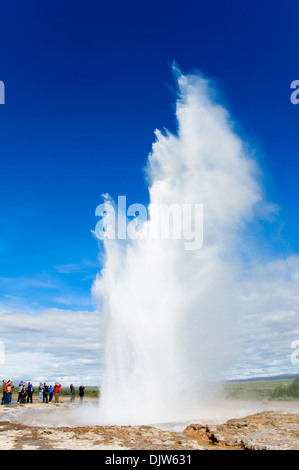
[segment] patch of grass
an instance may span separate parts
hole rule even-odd
[[[292,383],[292,379],[287,379],[282,379],[258,380],[248,380],[227,382],[223,384],[223,390],[226,398],[232,400],[245,400],[249,401],[262,400],[278,398],[278,394],[273,395],[274,390],[281,390],[281,388],[287,388]],[[287,399],[286,395],[284,398]]]
[[[99,387],[85,386],[84,395],[84,397],[89,398],[99,398]],[[61,387],[60,391],[60,395],[63,397],[70,397],[70,388],[68,387]],[[75,396],[78,397],[79,395],[79,387],[76,387],[75,390],[76,391]]]
[[[299,376],[298,376],[288,384],[279,384],[272,390],[271,394],[271,398],[276,399],[299,399]]]

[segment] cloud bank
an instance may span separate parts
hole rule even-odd
[[[12,310],[2,307],[0,311],[1,331],[1,340],[4,346],[4,362],[1,366],[2,378],[13,378],[17,383],[21,380],[30,381],[37,384],[40,380],[50,383],[58,380],[67,387],[71,382],[79,386],[82,382],[86,385],[99,385],[101,380],[101,366],[100,353],[102,345],[99,341],[100,334],[99,315],[95,312],[66,310],[51,308],[34,312],[18,310]]]

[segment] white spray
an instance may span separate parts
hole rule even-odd
[[[208,81],[198,74],[184,75],[174,66],[179,91],[176,107],[178,126],[177,135],[156,131],[156,139],[148,159],[148,167],[150,204],[148,210],[152,214],[151,207],[163,204],[203,204],[203,246],[199,250],[185,249],[185,239],[154,239],[150,237],[124,242],[116,239],[104,241],[106,255],[104,269],[94,285],[94,292],[103,304],[105,319],[105,342],[104,372],[99,412],[101,423],[118,424],[141,424],[188,420],[196,417],[212,397],[212,385],[222,378],[233,350],[231,332],[236,310],[234,290],[242,233],[247,222],[252,219],[254,206],[261,198],[254,162],[246,154],[242,140],[235,133],[228,112],[212,98],[213,92]],[[146,223],[148,227],[156,223],[155,217],[151,216]],[[197,220],[193,212],[193,227],[200,226]]]

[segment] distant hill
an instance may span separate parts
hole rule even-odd
[[[299,370],[298,373],[290,374],[284,374],[273,376],[264,376],[252,377],[244,379],[234,379],[228,380],[225,382],[248,382],[259,381],[276,380],[293,379],[299,376]]]
[[[223,382],[223,391],[228,399],[247,400],[260,400],[276,398],[283,398],[287,399],[292,398],[299,398],[299,373],[297,374],[282,374],[273,376],[253,377],[245,379],[233,380]]]

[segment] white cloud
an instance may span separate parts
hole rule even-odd
[[[2,309],[0,314],[1,330],[0,340],[4,343],[5,351],[5,363],[1,369],[3,378],[26,379],[33,381],[39,381],[41,377],[48,382],[60,379],[68,385],[71,376],[73,381],[83,382],[88,378],[89,384],[99,384],[101,377],[101,367],[100,318],[98,313],[86,311],[77,311],[57,309],[46,309],[37,313],[15,310]]]
[[[241,376],[245,373],[263,375],[289,373],[297,373],[296,367],[292,364],[290,356],[292,352],[291,345],[292,341],[299,339],[299,256],[292,256],[265,262],[256,262],[247,269],[247,279],[240,284],[240,299],[239,303],[241,307],[238,317],[236,333],[239,337],[240,354],[235,364],[235,373]]]
[[[80,262],[76,263],[69,263],[55,266],[54,268],[57,273],[65,274],[80,273],[88,272],[89,268],[98,268],[98,263],[93,261],[86,258],[83,258]]]
[[[56,303],[58,303],[66,305],[71,305],[75,302],[73,300],[60,296],[56,297],[52,300]]]

